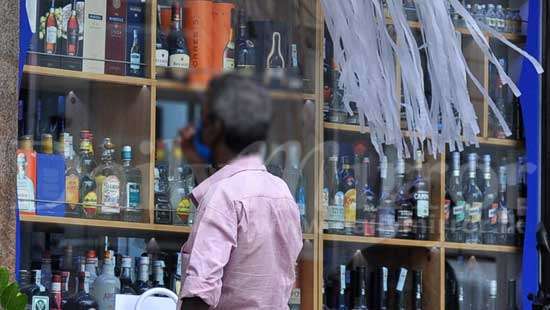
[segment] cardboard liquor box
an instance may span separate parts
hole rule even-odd
[[[127,0],[107,0],[107,14],[106,31],[105,54],[105,73],[117,75],[126,75],[126,64],[124,63],[126,60],[126,44],[127,31],[126,27],[127,19]]]
[[[25,184],[29,181],[22,180],[22,182],[18,176],[17,180],[17,191],[18,199],[23,199],[20,201],[18,200],[18,207],[21,214],[36,215],[36,204],[34,200],[36,199],[36,167],[37,153],[33,151],[18,149],[16,154],[19,156],[24,156],[25,160],[25,164],[21,167],[24,171],[26,177],[30,182],[32,184]],[[34,201],[28,201],[28,199],[32,199]]]
[[[127,9],[127,32],[126,55],[127,67],[126,69],[127,75],[131,76],[144,77],[145,73],[145,65],[141,64],[146,63],[145,54],[145,11],[146,9],[144,0],[128,0]],[[136,42],[134,42],[134,31],[136,36]]]
[[[106,0],[85,0],[84,34],[83,51],[83,67],[82,71],[86,72],[99,73],[103,74],[105,71],[105,57],[106,23],[106,13],[107,5]]]
[[[63,217],[65,213],[65,163],[62,155],[50,154],[42,154],[37,154],[36,175],[37,186],[36,189],[36,215],[51,216]]]

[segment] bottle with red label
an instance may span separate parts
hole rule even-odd
[[[48,54],[55,54],[57,50],[58,32],[58,27],[57,20],[55,14],[55,0],[52,0],[48,15],[47,15],[45,23],[45,27],[44,48],[44,52]]]
[[[50,297],[50,310],[62,310],[62,305],[61,280],[61,276],[59,275],[53,275],[52,279]]]

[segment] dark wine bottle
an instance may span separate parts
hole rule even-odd
[[[120,278],[121,284],[121,288],[120,292],[121,294],[132,295],[136,295],[136,293],[133,287],[132,279],[131,278],[131,274],[132,258],[127,256],[123,256],[125,257],[122,257],[122,268]]]
[[[519,246],[523,245],[525,226],[526,219],[527,193],[526,175],[525,158],[521,156],[517,158],[518,182],[518,194],[516,202],[516,212],[517,216],[516,229],[517,236],[516,237],[516,242]]]
[[[190,55],[184,35],[181,26],[181,8],[178,0],[174,0],[172,4],[172,24],[170,33],[168,37],[169,57],[169,65],[172,78],[182,80],[185,76],[190,66]]]
[[[357,280],[356,284],[358,287],[355,294],[359,295],[355,298],[356,301],[353,310],[368,310],[367,301],[368,300],[367,293],[367,269],[364,265],[357,268],[357,274],[356,272]]]
[[[406,308],[405,301],[405,297],[406,293],[405,290],[405,286],[407,279],[408,270],[405,268],[400,268],[399,274],[398,275],[398,279],[396,287],[396,302],[395,309],[398,310],[405,310]]]
[[[339,285],[338,306],[338,310],[346,310],[348,309],[346,303],[346,265],[340,265],[339,270]]]
[[[415,169],[416,177],[411,188],[413,209],[415,209],[414,218],[415,238],[418,240],[429,240],[429,211],[430,205],[429,188],[428,184],[423,176],[422,166],[423,160],[423,155],[421,151],[417,149],[415,161]]]
[[[422,271],[418,270],[413,272],[413,300],[412,304],[413,306],[413,310],[422,310],[423,308],[422,304],[423,292],[423,276]]]
[[[379,310],[387,310],[388,308],[388,268],[386,267],[381,267],[379,270],[379,279],[378,290],[379,294],[378,295],[376,304],[377,304]]]
[[[247,75],[254,75],[256,68],[256,56],[255,45],[253,41],[249,38],[249,34],[248,29],[245,11],[241,8],[239,11],[239,29],[237,38],[236,43],[236,57],[235,55],[236,68],[239,73]]]
[[[392,194],[395,200],[394,200],[396,211],[396,216],[398,225],[397,238],[408,239],[413,239],[413,207],[404,181],[405,177],[405,160],[398,157],[396,167],[395,188]]]
[[[516,298],[516,280],[512,279],[511,278],[508,282],[508,294],[506,310],[518,310],[519,308],[517,307]]]

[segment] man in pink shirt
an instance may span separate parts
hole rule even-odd
[[[189,127],[182,132],[182,149],[191,163],[208,163],[218,168],[217,172],[201,183],[191,193],[197,208],[196,220],[188,240],[183,247],[182,286],[178,308],[183,310],[210,309],[286,309],[295,277],[295,264],[302,247],[302,239],[299,210],[285,182],[267,172],[257,146],[266,139],[271,119],[271,104],[267,91],[250,79],[233,75],[226,75],[212,81],[203,106],[201,127],[197,130]]]

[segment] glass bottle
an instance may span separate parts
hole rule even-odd
[[[80,142],[80,168],[79,195],[81,206],[81,213],[84,218],[95,218],[97,211],[97,201],[96,184],[95,180],[92,176],[93,169],[95,168],[95,164],[92,153],[90,153],[91,143],[89,140],[85,139]]]
[[[151,284],[149,280],[149,265],[150,261],[148,256],[143,256],[139,258],[139,268],[138,279],[135,284],[135,290],[138,295],[142,294],[146,291],[151,288]]]
[[[70,289],[69,284],[71,281],[71,273],[68,271],[61,271],[61,309],[67,310],[69,306],[69,302],[71,293]]]
[[[28,212],[34,214],[35,210],[35,191],[34,184],[31,179],[27,175],[27,161],[26,157],[24,153],[19,153],[17,156],[17,166],[18,168],[16,185],[17,183],[17,191],[18,207],[21,212]]]
[[[98,276],[94,283],[93,295],[98,304],[99,309],[114,310],[115,306],[115,298],[116,294],[120,293],[121,286],[121,282],[114,274],[114,267],[115,269],[114,261],[108,255],[104,260],[102,268],[102,274]]]
[[[504,11],[503,6],[500,4],[499,3],[496,7],[495,17],[496,19],[496,30],[498,30],[500,32],[505,32],[506,22],[506,15]]]
[[[153,275],[154,279],[152,285],[152,287],[159,288],[165,288],[164,275],[165,277],[164,271],[165,265],[164,261],[160,260],[155,260],[153,263]]]
[[[133,287],[132,278],[131,279],[132,258],[127,256],[123,256],[122,259],[122,269],[120,277],[121,287],[120,293],[122,294],[131,295],[136,295],[136,293]]]
[[[329,159],[329,176],[328,180],[329,198],[329,206],[327,214],[328,229],[329,233],[335,234],[339,234],[343,233],[344,229],[344,194],[341,190],[340,182],[340,178],[338,174],[338,156],[330,156]]]
[[[381,191],[379,200],[379,204],[377,217],[378,219],[377,236],[384,238],[394,238],[396,234],[395,211],[395,207],[394,202],[389,191],[389,184],[387,180],[388,161],[386,156],[382,156],[380,160],[380,184]]]
[[[98,304],[90,293],[90,285],[91,281],[89,272],[83,271],[79,273],[79,292],[76,299],[76,304],[78,305],[77,310],[98,310],[99,306]]]
[[[477,153],[472,153],[468,155],[468,180],[466,185],[464,197],[466,202],[465,207],[465,218],[466,218],[464,230],[465,230],[465,243],[480,243],[480,232],[481,212],[483,201],[483,195],[476,183],[476,177]]]
[[[44,49],[45,54],[55,54],[57,50],[58,32],[58,27],[57,20],[55,14],[55,0],[51,0],[51,5],[45,22],[45,26]]]
[[[285,168],[283,171],[283,178],[290,190],[299,208],[302,230],[304,230],[306,222],[305,213],[305,182],[304,177],[300,168],[301,147],[298,141],[293,141],[287,143]]]
[[[71,134],[67,133],[63,133],[61,139],[65,161],[65,202],[66,200],[65,216],[72,217],[80,217],[81,215],[78,204],[80,200],[79,194],[80,188],[80,175],[77,169],[77,163],[74,157],[73,138]]]
[[[495,280],[490,280],[489,283],[489,296],[487,302],[487,310],[496,310],[497,308],[497,281]]]
[[[154,171],[154,191],[155,223],[169,225],[173,223],[172,214],[172,210],[170,206],[170,194],[169,171],[169,167],[166,161],[164,147],[164,143],[161,141],[157,141],[156,148],[156,161]]]
[[[367,275],[368,277],[367,268],[364,266],[359,266],[358,269],[357,275],[358,279],[358,288],[357,292],[359,295],[357,304],[355,305],[353,309],[356,310],[367,310],[368,308],[367,301],[368,303],[367,290]]]
[[[50,309],[53,310],[62,310],[62,304],[61,306],[62,301],[61,284],[61,277],[58,275],[53,275],[52,278],[51,290],[50,295]]]
[[[124,207],[122,215],[124,221],[135,222],[142,222],[144,211],[142,207],[141,190],[142,177],[141,172],[138,168],[132,165],[132,147],[127,145],[123,147],[121,156],[124,175],[126,182],[124,188]]]
[[[410,197],[409,197],[404,180],[405,176],[405,162],[402,158],[398,158],[396,165],[396,173],[394,191],[392,194],[395,200],[394,200],[396,211],[396,217],[398,226],[397,235],[398,238],[411,239],[413,238],[413,208]]]
[[[168,65],[170,69],[172,78],[180,80],[184,79],[190,66],[190,55],[186,41],[181,27],[182,23],[181,18],[181,8],[178,0],[173,0],[172,5],[172,21],[171,30],[168,36],[169,58],[169,63]]]
[[[496,199],[496,192],[492,184],[491,173],[491,159],[490,155],[483,155],[483,205],[482,210],[483,232],[482,230],[483,243],[488,244],[497,244],[498,215],[498,207],[499,203]]]
[[[341,159],[342,163],[341,180],[340,187],[341,185],[341,191],[344,195],[344,234],[351,235],[354,233],[356,221],[356,181],[355,177],[354,172],[351,168],[349,157],[343,156]]]
[[[95,179],[96,185],[96,191],[100,208],[98,218],[106,220],[120,220],[120,210],[124,200],[123,193],[123,184],[125,184],[124,171],[122,167],[119,164],[115,163],[113,158],[115,150],[115,145],[112,143],[110,138],[105,138],[103,145],[102,162],[93,172],[91,176]]]
[[[66,48],[66,52],[68,56],[77,56],[79,52],[79,25],[77,17],[76,6],[76,0],[73,0],[71,4],[71,15],[67,22],[67,33]]]
[[[377,296],[377,302],[376,300],[377,309],[382,310],[387,310],[388,308],[388,268],[386,267],[382,267],[379,269],[379,273],[378,278],[380,282],[379,281],[379,286],[378,293],[379,291],[379,296]]]
[[[416,270],[413,274],[413,300],[412,304],[413,306],[413,310],[422,310],[423,308],[423,274],[421,270]]]
[[[464,231],[463,229],[465,217],[465,203],[460,175],[460,152],[453,152],[452,157],[452,173],[446,193],[446,206],[448,209],[446,215],[448,218],[446,229],[447,233],[446,238],[448,241],[459,242],[464,242]]]
[[[41,282],[48,291],[51,291],[52,275],[52,261],[49,253],[45,253],[44,256],[41,261]]]
[[[268,85],[273,82],[279,82],[283,80],[284,76],[284,69],[286,68],[285,61],[281,51],[281,34],[278,32],[273,32],[272,37],[272,42],[271,49],[266,60],[266,81]]]
[[[368,157],[364,157],[362,161],[360,171],[361,169],[358,185],[359,190],[358,195],[358,201],[360,201],[357,211],[358,213],[358,225],[362,225],[357,229],[365,236],[369,236],[371,237],[376,235],[376,221],[377,209],[375,199],[375,195],[373,190],[369,183],[370,161]]]
[[[32,270],[30,276],[30,285],[23,289],[22,292],[26,294],[28,298],[27,303],[27,308],[32,309],[47,309],[50,303],[49,298],[49,294],[44,285],[42,285],[41,270]],[[43,308],[40,307],[43,306]]]
[[[255,73],[257,60],[256,61],[256,57],[255,44],[249,37],[246,15],[244,9],[239,9],[239,29],[238,36],[236,42],[236,55],[235,59],[236,63],[236,68],[239,73],[247,75],[252,75]]]
[[[512,279],[511,278],[508,282],[508,290],[507,303],[506,310],[517,310],[519,309],[516,302],[516,280]]]
[[[339,285],[338,306],[338,310],[346,310],[348,309],[346,303],[346,265],[340,265],[339,268]]]
[[[396,305],[395,309],[398,310],[405,310],[405,291],[404,291],[407,280],[408,270],[405,268],[400,268],[400,271],[397,279],[396,292]]]
[[[140,73],[141,65],[141,61],[142,51],[141,53],[140,48],[137,29],[133,29],[133,38],[132,45],[130,51],[130,74],[133,75],[138,76],[142,73]]]
[[[186,185],[183,166],[180,166],[176,168],[177,171],[170,182],[170,201],[171,207],[173,211],[173,223],[176,225],[187,225],[189,221],[189,217],[192,203],[188,196],[190,194]]]
[[[49,155],[53,154],[53,138],[52,134],[45,133],[41,135],[41,142],[42,146],[41,150],[43,154],[49,154]]]
[[[177,261],[176,265],[176,269],[173,276],[172,281],[171,289],[177,294],[179,294],[181,287],[181,274],[182,262],[181,253],[177,253],[176,256],[176,261]]]
[[[517,183],[518,185],[518,190],[516,204],[516,215],[517,213],[516,229],[517,237],[516,235],[517,244],[521,246],[523,244],[526,220],[527,200],[526,170],[525,159],[523,156],[517,157],[517,174],[519,179]]]
[[[229,39],[224,49],[223,54],[223,58],[222,62],[223,66],[223,71],[226,72],[230,72],[234,70],[235,68],[235,44],[233,36],[233,28],[231,28],[230,31]]]
[[[494,4],[488,4],[487,9],[487,10],[485,13],[485,23],[490,27],[494,29],[498,28],[497,27],[497,21],[495,8]]]
[[[160,21],[161,21],[160,14],[160,7],[158,10],[159,14],[157,17],[156,42],[156,74],[157,78],[161,78],[166,76],[166,71],[168,67],[169,58],[168,45],[166,35],[161,26]]]
[[[522,19],[520,12],[520,10],[514,10],[513,18],[514,22],[514,32],[519,34],[522,33],[523,20]]]
[[[422,165],[423,155],[421,151],[417,149],[415,161],[415,171],[416,177],[411,188],[412,203],[414,211],[413,225],[415,238],[418,240],[429,240],[429,210],[430,198],[429,187],[423,175]]]
[[[504,164],[499,166],[499,189],[497,201],[498,205],[497,214],[497,244],[504,245],[508,244],[508,242],[512,238],[508,235],[513,235],[513,228],[510,234],[510,211],[512,211],[508,208],[507,197],[507,169]],[[503,158],[503,163],[507,162]]]
[[[97,274],[98,260],[96,253],[94,250],[89,250],[86,255],[85,266],[85,270],[88,274],[89,279],[90,293],[92,293],[93,295],[94,289],[94,283],[98,276]]]

